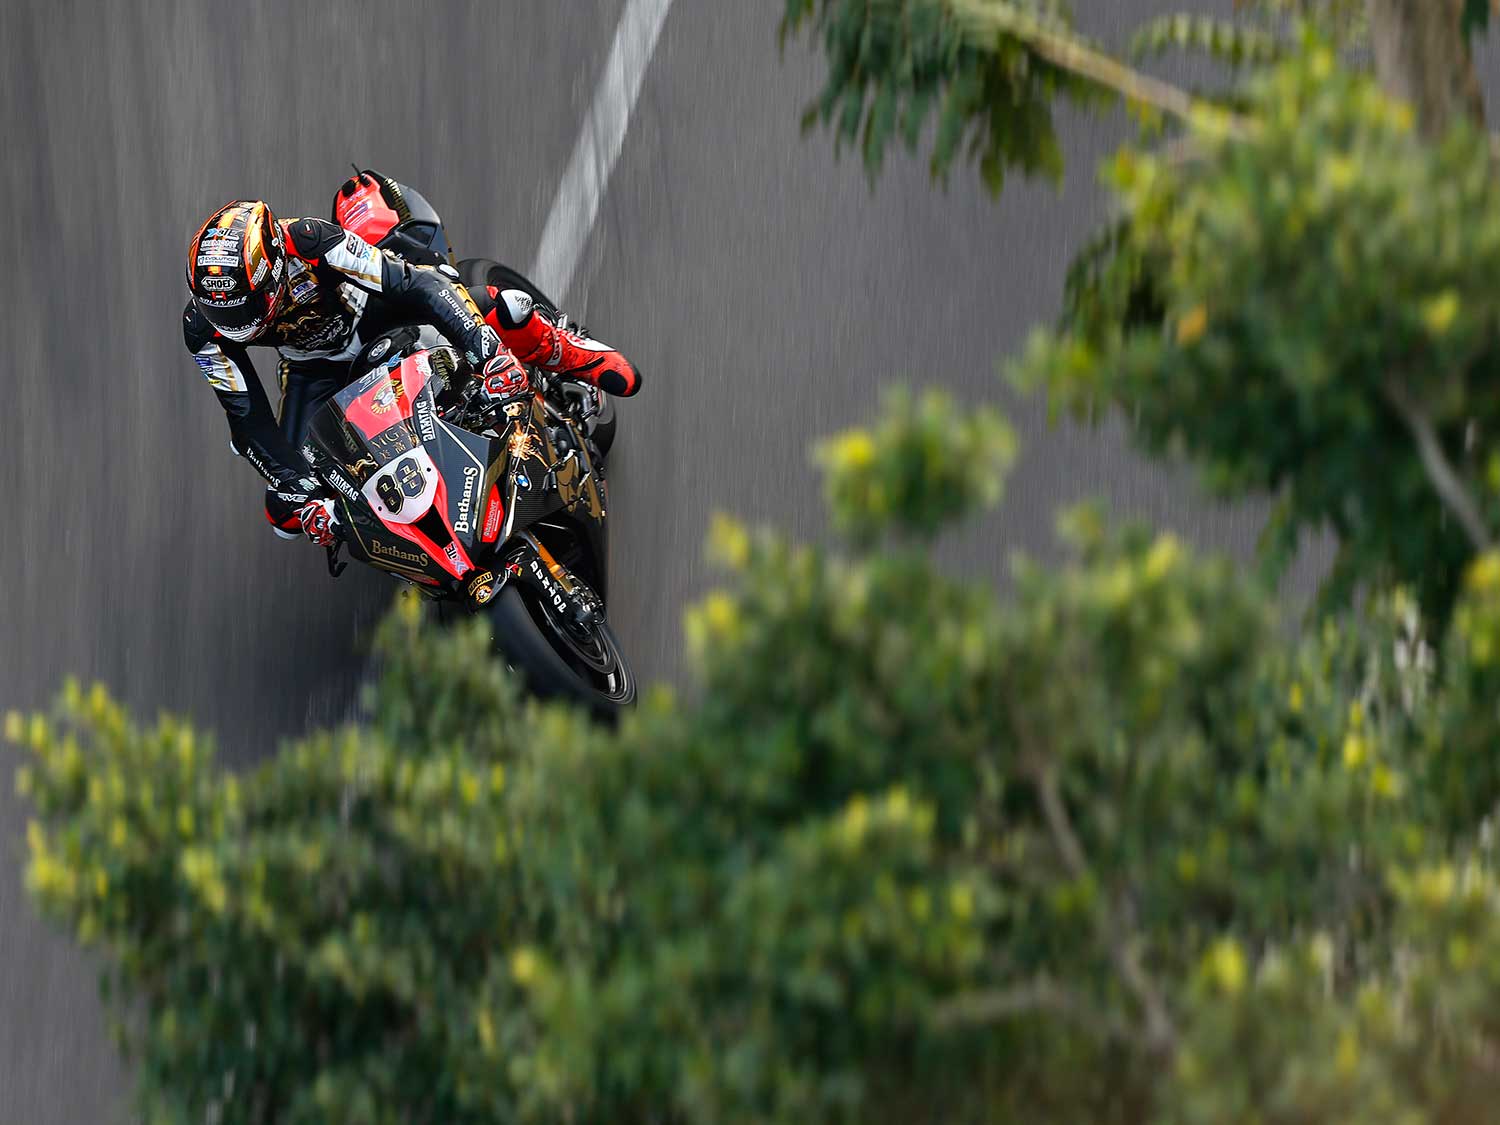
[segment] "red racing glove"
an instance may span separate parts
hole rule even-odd
[[[312,542],[318,546],[329,547],[337,545],[339,538],[337,531],[338,521],[333,500],[325,498],[311,500],[297,510],[297,516],[303,531]]]

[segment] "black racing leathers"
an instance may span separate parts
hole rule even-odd
[[[289,252],[286,286],[272,320],[253,344],[277,348],[282,360],[282,372],[303,368],[327,372],[333,364],[346,368],[370,338],[401,320],[419,319],[433,324],[476,364],[488,350],[484,321],[466,290],[439,269],[412,265],[330,222],[315,217],[284,221]],[[284,527],[291,510],[317,489],[304,458],[278,423],[244,345],[222,338],[190,300],[184,313],[184,342],[216,393],[228,419],[234,449],[258,470],[281,501],[271,521]]]

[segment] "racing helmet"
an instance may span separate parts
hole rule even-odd
[[[229,203],[214,213],[192,239],[187,262],[187,281],[198,310],[225,338],[242,343],[255,338],[273,318],[285,287],[287,267],[283,231],[265,202],[240,200]]]

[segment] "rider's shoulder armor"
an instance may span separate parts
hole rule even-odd
[[[316,262],[345,239],[346,232],[336,224],[317,217],[307,217],[287,221],[287,231],[291,247],[298,257],[310,263]]]

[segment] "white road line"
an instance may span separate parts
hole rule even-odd
[[[672,0],[627,0],[603,74],[548,217],[531,277],[557,301],[565,301],[585,245],[591,233],[611,175],[622,149],[629,121]]]

